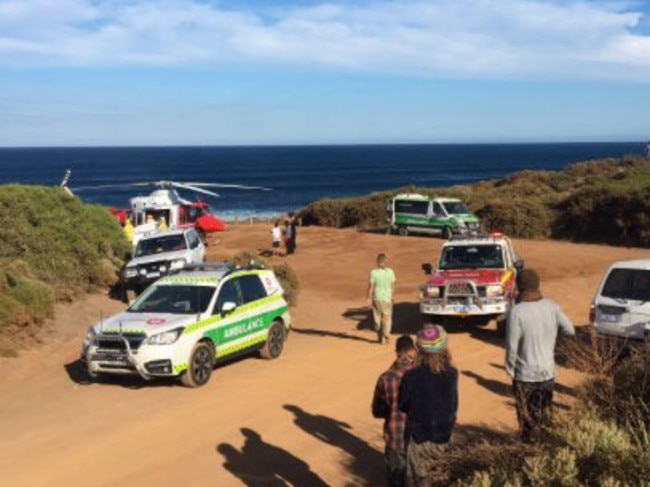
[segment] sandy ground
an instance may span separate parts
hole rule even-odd
[[[375,379],[393,361],[393,347],[375,344],[368,311],[364,307],[368,273],[378,252],[386,252],[397,275],[394,334],[416,332],[420,325],[417,306],[417,290],[423,279],[420,263],[436,260],[442,240],[428,237],[402,237],[320,228],[299,228],[297,253],[288,259],[299,275],[301,286],[300,305],[293,310],[294,328],[281,358],[270,362],[252,356],[218,367],[206,388],[186,389],[173,382],[146,383],[139,380],[115,380],[87,383],[77,361],[83,336],[90,324],[121,309],[122,304],[99,294],[58,309],[56,322],[44,336],[45,344],[23,353],[19,359],[3,359],[0,380],[0,477],[2,486],[154,486],[342,486],[383,485],[381,422],[372,418],[369,409]],[[512,430],[516,421],[503,364],[503,345],[491,323],[487,328],[451,328],[450,344],[460,375],[459,431],[478,428]],[[606,267],[615,260],[649,256],[644,250],[538,241],[515,241],[517,253],[542,274],[544,294],[558,301],[576,324],[586,324],[590,299]],[[269,226],[241,224],[217,236],[208,253],[213,261],[243,249],[266,249],[270,244]],[[579,376],[571,370],[558,370],[559,406],[569,403]]]

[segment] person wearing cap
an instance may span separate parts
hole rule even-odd
[[[388,370],[381,374],[376,384],[371,407],[373,417],[384,419],[385,462],[389,487],[400,487],[404,486],[406,467],[406,451],[404,439],[406,416],[398,407],[398,397],[400,385],[403,375],[414,366],[417,353],[413,339],[407,335],[401,335],[396,342],[396,359]]]
[[[405,435],[407,445],[406,486],[411,487],[425,487],[430,485],[429,477],[430,467],[445,450],[452,437],[456,422],[458,407],[458,371],[452,364],[451,355],[448,348],[448,337],[444,328],[438,325],[427,325],[417,333],[416,345],[419,365],[405,373],[400,386],[399,399],[399,408],[407,417]]]
[[[506,331],[506,354],[505,365],[506,371],[513,381],[513,390],[518,421],[522,440],[526,442],[531,441],[533,435],[548,418],[553,398],[555,358],[554,353],[558,332],[571,336],[575,335],[575,328],[557,303],[543,297],[540,291],[540,280],[538,274],[532,269],[524,269],[518,274],[517,283],[519,294],[516,304],[508,315]]]
[[[371,272],[367,295],[368,304],[372,304],[375,329],[378,336],[378,342],[383,344],[389,342],[389,337],[392,327],[393,295],[395,282],[396,278],[393,270],[387,266],[387,257],[383,252],[377,255],[377,265]]]

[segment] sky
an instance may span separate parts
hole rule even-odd
[[[650,139],[650,1],[608,0],[356,0],[0,0],[0,147],[184,145],[255,145],[403,143],[453,143],[643,141]]]

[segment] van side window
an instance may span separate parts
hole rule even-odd
[[[246,275],[239,278],[243,301],[244,304],[266,297],[267,295],[262,283],[257,275]]]
[[[437,202],[433,202],[433,214],[437,216],[445,216],[445,214],[444,212],[441,204]]]
[[[231,279],[222,284],[213,312],[214,315],[220,313],[224,303],[229,302],[235,302],[239,307],[242,303],[241,293],[236,279]]]
[[[404,213],[420,215],[427,215],[429,204],[427,201],[411,201],[399,200],[395,202],[395,213]]]

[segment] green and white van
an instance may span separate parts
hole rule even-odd
[[[461,200],[453,198],[431,197],[414,193],[406,193],[397,195],[389,200],[387,207],[387,224],[390,232],[396,232],[403,236],[413,233],[419,233],[441,235],[447,239],[456,234],[465,234],[480,231],[480,222],[477,216],[471,213]]]
[[[215,362],[246,352],[260,350],[263,357],[273,359],[280,355],[291,324],[291,320],[283,289],[273,271],[259,268],[235,268],[227,264],[197,264],[185,268],[181,272],[158,280],[143,292],[125,311],[91,326],[83,343],[82,358],[91,377],[106,374],[134,374],[146,379],[158,377],[179,377],[184,385],[194,388],[206,384],[210,378]]]

